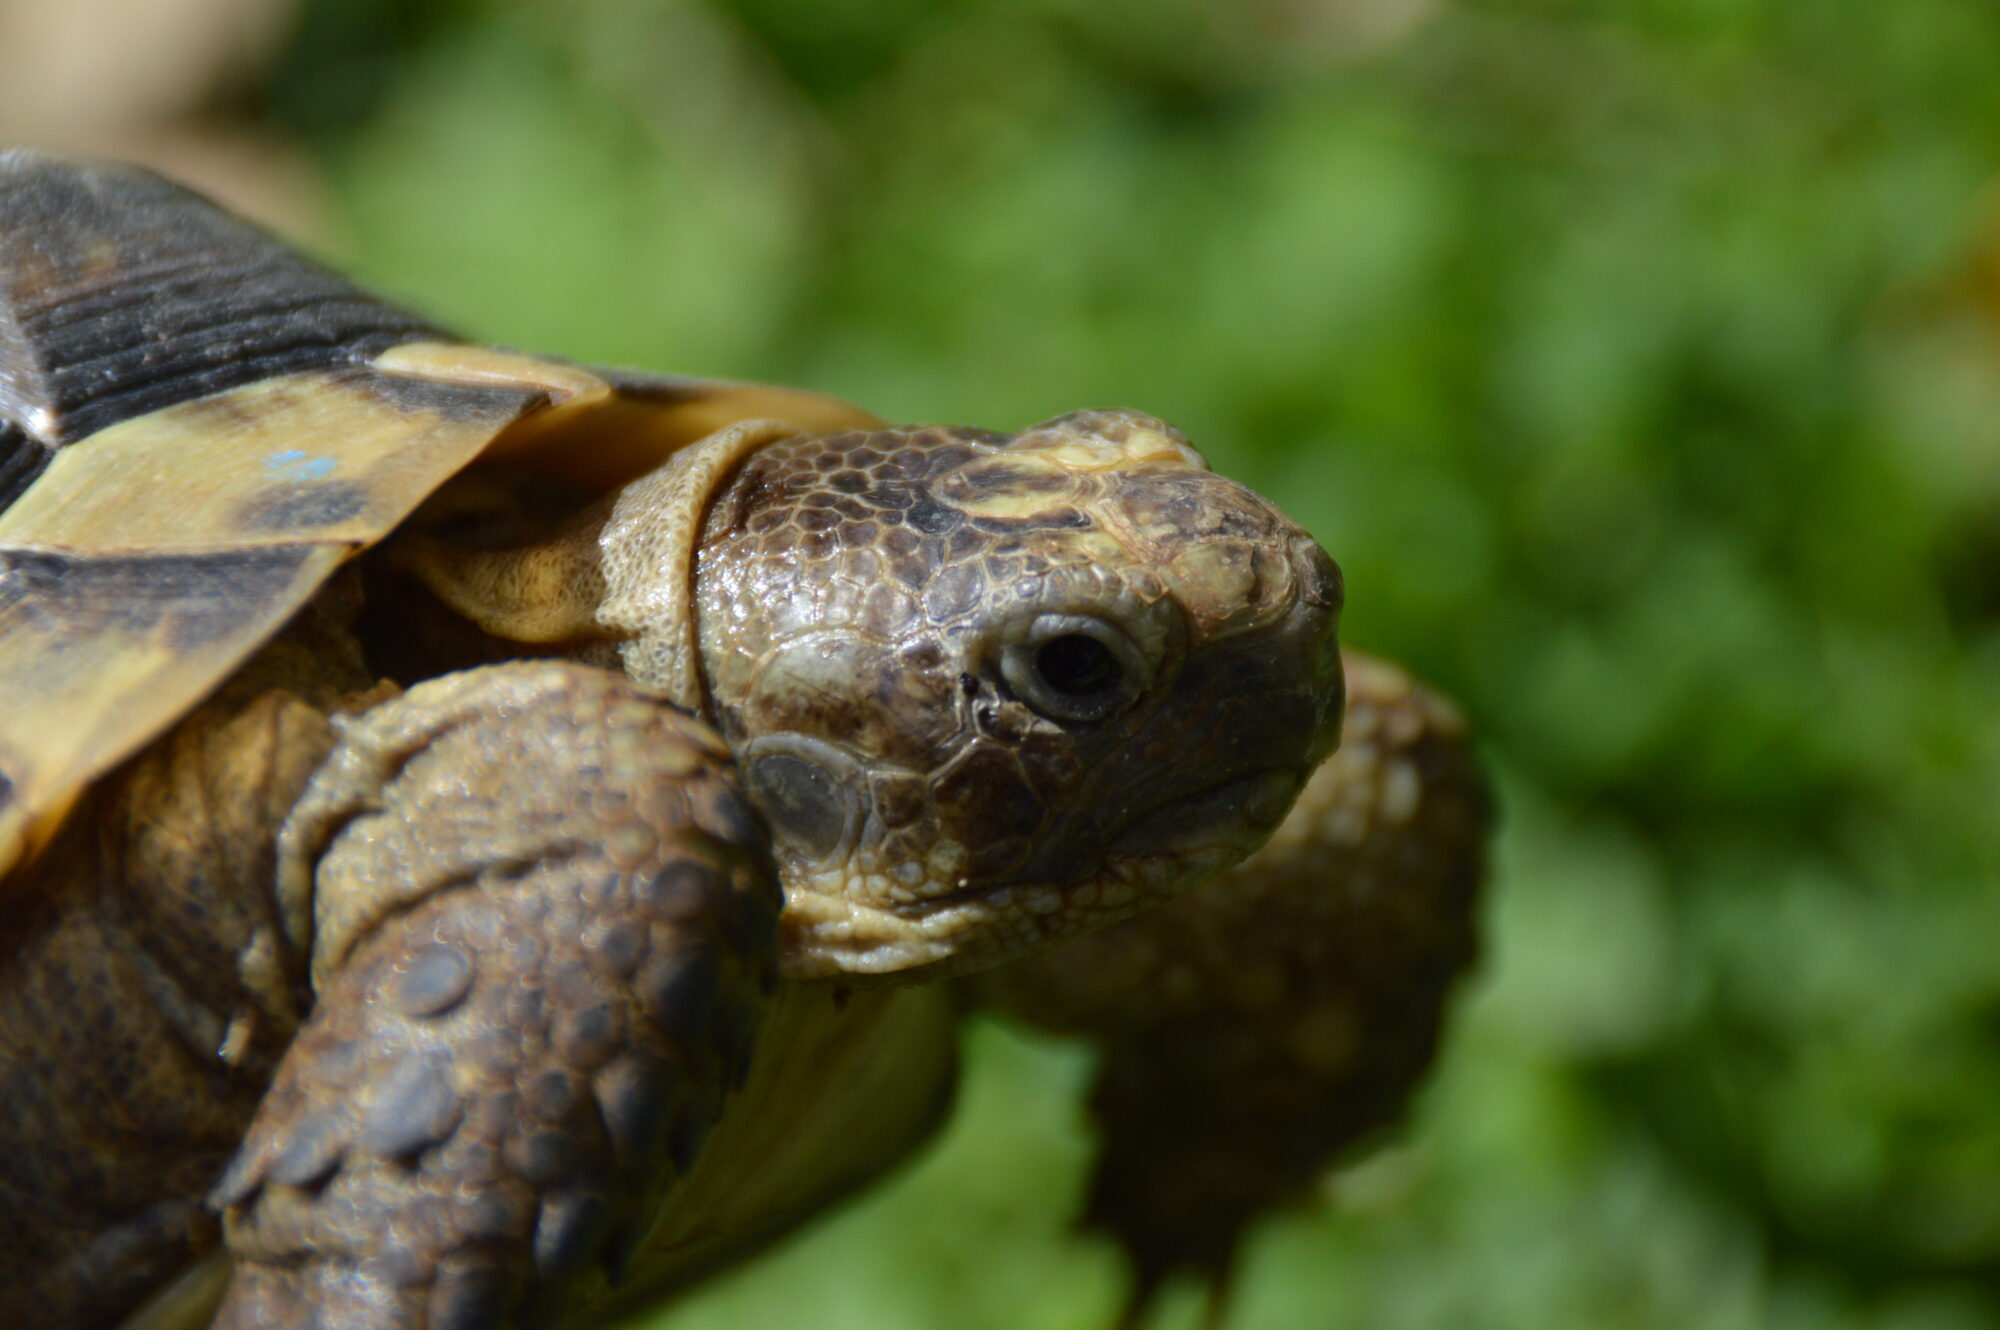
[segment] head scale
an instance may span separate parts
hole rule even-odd
[[[749,790],[770,821],[787,892],[786,965],[795,974],[941,972],[991,963],[1115,919],[1231,864],[1263,840],[1336,738],[1342,698],[1335,628],[1341,595],[1338,571],[1313,540],[1255,493],[1213,474],[1175,430],[1134,412],[1089,412],[1063,417],[1014,436],[933,427],[790,437],[753,451],[708,503],[693,551],[700,687],[707,709],[737,753]]]

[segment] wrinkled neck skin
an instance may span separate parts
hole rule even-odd
[[[1314,541],[1257,494],[1212,473],[1175,430],[1135,412],[1082,412],[1010,436],[950,428],[879,429],[815,436],[772,421],[745,421],[711,435],[541,539],[501,548],[409,535],[393,558],[489,641],[611,665],[711,721],[734,749],[749,794],[767,819],[786,892],[782,962],[790,978],[919,981],[994,964],[1133,913],[1228,867],[1264,841],[1336,739],[1343,696],[1335,631],[1342,593],[1338,571]]]
[[[967,430],[903,429],[774,440],[748,454],[707,504],[694,554],[694,620],[701,706],[736,751],[749,792],[769,821],[787,894],[783,962],[793,978],[923,980],[997,963],[1128,915],[1227,868],[1265,840],[1336,739],[1342,698],[1335,628],[1341,594],[1338,571],[1314,542],[1259,495],[1213,474],[1174,430],[1131,412],[1071,415],[1011,437]]]

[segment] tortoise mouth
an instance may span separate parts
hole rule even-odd
[[[800,979],[839,977],[849,982],[911,982],[918,978],[940,978],[1000,964],[1045,946],[1107,926],[1223,872],[1261,845],[1284,817],[1304,780],[1298,767],[1259,768],[1145,802],[1121,817],[1077,824],[1071,835],[1056,838],[1072,847],[1067,855],[1058,850],[999,878],[977,882],[961,879],[938,894],[894,900],[859,890],[841,865],[825,866],[823,882],[788,882],[783,929],[785,973]]]
[[[1107,849],[1110,856],[1147,855],[1179,851],[1214,842],[1220,835],[1254,848],[1278,825],[1296,798],[1309,773],[1294,767],[1274,767],[1226,778],[1184,794],[1176,794],[1132,816],[1114,835]]]
[[[1060,897],[1122,887],[1130,891],[1135,909],[1188,884],[1173,879],[1207,875],[1250,853],[1266,839],[1290,809],[1308,773],[1289,766],[1264,768],[1228,777],[1187,792],[1175,792],[1134,809],[1115,822],[1108,834],[1092,827],[1091,838],[1102,840],[1102,850],[1094,855],[1075,855],[1072,837],[1061,837],[1070,853],[1048,854],[997,880],[962,884],[947,893],[892,905],[893,912],[907,919],[920,919],[973,902],[1004,902],[1015,895],[1036,903],[1052,894],[1059,899],[1047,911],[1060,910]],[[1078,865],[1071,873],[1058,872],[1050,862],[1067,858]],[[1098,899],[1079,902],[1095,908]]]

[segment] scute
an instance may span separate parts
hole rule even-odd
[[[46,454],[121,420],[271,377],[368,357],[397,342],[441,335],[429,322],[373,296],[245,223],[149,173],[18,149],[0,154],[0,418],[15,426],[14,453],[34,447]],[[0,458],[0,475],[22,466]]]
[[[542,398],[530,390],[488,390],[483,401],[454,400],[449,410],[408,410],[370,391],[367,376],[297,375],[155,412],[63,448],[29,491],[0,517],[0,697],[0,770],[9,786],[0,814],[0,871],[44,843],[83,786],[131,753],[193,706],[305,603],[345,558],[385,534],[436,486],[472,459],[503,427]],[[316,521],[310,501],[312,485],[345,487],[337,521]],[[326,466],[326,476],[306,483],[292,478],[290,453]]]
[[[876,418],[831,398],[759,385],[615,374],[449,342],[428,322],[364,291],[203,199],[144,172],[27,151],[0,152],[0,698],[0,892],[53,832],[81,790],[191,709],[299,610],[343,561],[385,537],[442,483],[491,450],[593,490],[623,483],[714,428],[753,416],[780,416],[808,429],[873,424]]]

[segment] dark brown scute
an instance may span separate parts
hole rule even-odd
[[[117,557],[72,555],[54,551],[0,550],[0,633],[32,626],[56,644],[112,631],[135,636],[156,634],[171,650],[185,650],[210,637],[238,630],[244,618],[292,583],[314,546],[289,544],[207,553],[156,553]]]
[[[123,420],[272,376],[355,363],[397,343],[440,334],[423,319],[374,297],[257,228],[146,172],[25,151],[0,152],[0,507],[17,495],[55,449]]]
[[[53,456],[52,452],[35,441],[20,426],[9,420],[0,420],[0,510],[4,510],[31,485],[46,467]]]

